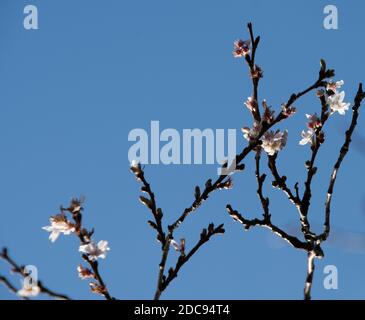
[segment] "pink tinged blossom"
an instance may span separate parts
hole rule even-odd
[[[97,245],[95,242],[91,242],[87,244],[81,245],[80,244],[79,251],[86,254],[87,254],[90,260],[95,261],[99,258],[105,259],[106,257],[107,251],[111,250],[108,246],[108,242],[104,240],[100,240]]]
[[[293,115],[294,113],[295,115],[296,109],[294,106],[291,106],[287,107],[286,104],[283,104],[281,105],[282,113],[285,117],[289,117]]]
[[[78,274],[80,278],[84,280],[85,279],[94,278],[94,274],[93,273],[90,269],[86,268],[85,268],[81,265],[80,264],[77,268]]]
[[[343,102],[345,96],[345,92],[343,90],[342,92],[333,94],[327,98],[327,102],[329,105],[331,109],[332,113],[337,112],[341,115],[345,115],[345,111],[346,111],[349,109],[350,103],[347,103]]]
[[[28,298],[32,297],[36,297],[40,292],[41,291],[39,286],[35,285],[24,285],[21,289],[17,291],[17,295],[21,297]]]
[[[278,129],[276,132],[270,131],[266,132],[262,140],[262,148],[271,156],[283,149],[286,145],[288,133],[286,129],[284,132],[280,132]]]
[[[299,143],[300,145],[304,145],[308,144],[308,143],[312,145],[314,141],[314,132],[311,128],[310,130],[304,131],[303,130],[301,134],[302,138]]]
[[[47,231],[51,233],[50,234],[49,238],[51,242],[55,242],[61,233],[65,235],[69,235],[70,233],[75,232],[75,226],[67,220],[65,216],[61,214],[51,217],[50,220],[51,225],[43,227],[42,229]]]
[[[316,113],[312,115],[306,114],[307,120],[308,118],[308,122],[307,124],[308,128],[314,130],[321,127],[322,125],[322,124]]]
[[[245,139],[249,141],[255,140],[259,135],[259,134],[261,131],[262,127],[261,123],[255,121],[252,128],[245,127],[241,129],[242,132]]]
[[[234,42],[234,45],[233,56],[237,58],[243,57],[249,54],[250,50],[250,43],[252,43],[248,40],[245,41],[240,39]]]

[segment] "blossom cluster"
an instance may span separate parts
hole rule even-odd
[[[344,81],[340,80],[335,82],[331,81],[327,84],[325,93],[322,89],[318,93],[319,97],[324,97],[325,104],[329,107],[330,111],[329,115],[337,112],[341,115],[345,115],[345,112],[349,109],[350,103],[346,103],[343,101],[345,96],[345,92],[343,91],[339,92],[338,90],[344,85]],[[322,121],[316,113],[312,115],[306,114],[308,120],[307,125],[308,129],[302,131],[301,136],[302,138],[299,143],[300,145],[304,145],[308,144],[313,145],[315,141],[315,134],[320,131],[323,125]]]
[[[49,239],[53,242],[55,242],[61,234],[68,235],[75,233],[80,238],[81,243],[78,250],[83,254],[83,257],[94,269],[95,265],[94,263],[100,258],[105,259],[108,251],[110,250],[108,243],[108,241],[102,240],[96,243],[90,239],[94,231],[89,232],[81,227],[81,213],[82,209],[80,200],[73,199],[68,209],[61,208],[61,213],[51,217],[50,220],[50,225],[42,228],[50,233]],[[106,290],[105,286],[101,284],[95,273],[97,273],[97,270],[92,270],[80,265],[77,268],[78,274],[81,279],[88,279],[92,278],[97,279],[100,283],[90,283],[90,288],[93,293],[104,294]],[[23,288],[19,295],[26,296],[33,296],[38,294],[36,288]],[[64,211],[71,212],[74,222],[69,221]]]

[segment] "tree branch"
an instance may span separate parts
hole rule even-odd
[[[28,276],[24,269],[24,266],[21,266],[18,264],[9,256],[7,248],[3,248],[0,254],[0,258],[7,262],[11,267],[11,271],[22,276],[24,278]],[[67,300],[71,300],[71,298],[66,295],[55,292],[49,289],[43,285],[41,281],[38,281],[37,285],[39,288],[41,293],[45,294],[51,297],[58,299]],[[18,290],[10,284],[10,282],[5,278],[3,277],[1,280],[12,292],[16,293]],[[11,285],[10,287],[9,284]]]
[[[207,242],[208,242],[213,235],[218,234],[223,234],[225,231],[222,224],[216,227],[215,228],[212,222],[208,227],[209,228],[203,230],[200,236],[200,239],[196,245],[185,255],[185,251],[181,252],[181,253],[176,264],[174,268],[169,269],[167,278],[163,279],[161,287],[161,292],[165,290],[174,278],[175,279],[178,275],[178,273],[182,266],[189,261],[194,254]]]
[[[353,112],[351,124],[346,132],[345,141],[340,150],[339,156],[335,164],[331,175],[325,203],[325,215],[324,230],[322,234],[318,237],[320,241],[324,241],[328,238],[330,231],[330,225],[331,203],[332,197],[335,184],[338,172],[345,157],[349,150],[351,142],[352,135],[357,125],[357,121],[359,116],[359,109],[361,105],[362,101],[365,97],[365,93],[363,91],[362,85],[360,82],[356,96],[354,100]]]

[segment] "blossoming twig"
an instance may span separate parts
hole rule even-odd
[[[162,245],[161,261],[159,265],[159,269],[157,282],[157,286],[154,297],[155,300],[159,300],[162,293],[167,287],[173,279],[177,277],[178,272],[183,265],[192,257],[195,252],[215,234],[224,233],[223,224],[214,229],[214,224],[210,224],[207,230],[203,230],[200,240],[194,248],[185,256],[185,240],[183,240],[181,245],[178,245],[174,239],[174,231],[184,220],[189,213],[197,208],[208,195],[208,190],[212,187],[211,182],[207,182],[206,185],[205,194],[200,194],[200,188],[196,186],[195,193],[195,200],[192,206],[184,211],[183,215],[176,220],[176,222],[168,227],[167,236],[163,230],[162,221],[162,209],[158,208],[156,203],[154,194],[151,189],[150,185],[145,178],[144,170],[139,163],[133,162],[131,166],[131,172],[135,175],[136,179],[142,183],[141,191],[146,193],[150,198],[146,198],[142,196],[140,198],[141,203],[149,209],[154,217],[155,221],[148,221],[149,225],[157,231],[157,239]],[[180,251],[180,256],[176,264],[175,268],[170,268],[167,277],[165,274],[166,264],[170,249],[170,246],[173,246]],[[218,184],[213,188],[217,189],[230,188],[232,182],[228,177],[226,181]]]
[[[256,152],[256,177],[258,185],[257,191],[263,210],[263,219],[246,219],[229,205],[227,205],[227,211],[233,219],[243,224],[246,230],[254,226],[266,227],[298,249],[304,249],[307,253],[307,260],[308,266],[304,294],[304,299],[310,299],[315,265],[314,258],[320,258],[324,255],[320,244],[327,239],[330,229],[330,207],[334,186],[339,168],[349,148],[352,134],[357,124],[358,110],[365,95],[360,84],[355,100],[351,125],[346,134],[346,138],[331,176],[325,206],[325,215],[324,230],[322,234],[317,235],[311,231],[308,215],[312,193],[311,188],[313,178],[317,171],[315,163],[319,150],[324,141],[323,127],[330,115],[337,111],[342,116],[350,105],[342,101],[345,95],[344,91],[338,93],[338,89],[345,83],[341,81],[335,82],[325,80],[334,76],[334,70],[327,68],[325,61],[321,59],[321,67],[317,81],[310,87],[296,94],[292,94],[286,104],[282,106],[282,112],[276,117],[263,100],[264,112],[263,117],[259,119],[255,114],[255,106],[259,105],[257,100],[250,98],[245,104],[254,116],[255,122],[252,129],[243,128],[244,136]],[[321,87],[327,89],[316,92],[321,104],[321,115],[318,119],[317,114],[307,115],[309,131],[302,133],[301,146],[310,143],[311,147],[311,159],[306,161],[307,175],[304,185],[304,197],[300,198],[298,181],[294,187],[294,193],[286,184],[287,176],[281,176],[277,168],[277,154],[286,144],[286,136],[279,132],[268,132],[269,128],[291,114],[293,110],[288,111],[291,106],[297,99],[313,90]],[[302,230],[305,242],[272,224],[269,206],[269,198],[263,195],[263,186],[266,176],[260,173],[261,148],[268,154],[268,167],[274,179],[272,183],[273,187],[281,189],[296,207],[299,213]],[[249,51],[245,51],[245,57],[251,70]],[[252,26],[249,24],[250,37],[253,38]]]
[[[3,248],[1,252],[0,253],[0,258],[7,262],[11,267],[12,272],[20,275],[24,278],[28,276],[28,274],[25,270],[24,266],[19,265],[9,256],[7,248]],[[71,299],[68,295],[58,293],[51,290],[44,286],[41,281],[38,280],[37,285],[36,283],[35,287],[39,288],[39,292],[47,295],[54,298],[64,300],[71,300]],[[6,277],[1,277],[1,282],[3,282],[12,292],[17,293],[20,291],[15,288]],[[27,298],[25,295],[23,298]]]
[[[107,241],[99,241],[97,245],[91,240],[94,230],[89,231],[85,229],[82,225],[82,199],[72,199],[70,204],[68,208],[61,207],[61,214],[64,215],[66,211],[71,214],[75,224],[75,231],[81,243],[79,250],[82,254],[82,258],[88,263],[91,268],[94,277],[97,283],[90,283],[90,288],[92,292],[102,295],[107,300],[115,300],[110,294],[104,281],[99,271],[98,257],[105,258],[106,253],[109,249]],[[79,274],[82,279],[86,279],[82,276],[82,272],[79,267]]]

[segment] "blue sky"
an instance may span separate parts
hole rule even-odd
[[[265,72],[259,94],[277,109],[293,92],[306,88],[317,76],[320,58],[324,58],[329,66],[336,69],[336,79],[345,79],[346,100],[352,101],[359,81],[364,80],[363,43],[360,39],[364,28],[363,15],[365,4],[359,1],[232,1],[118,1],[70,0],[40,1],[2,0],[0,6],[0,208],[0,246],[7,246],[18,263],[36,265],[41,279],[51,288],[81,299],[98,299],[77,276],[76,267],[81,261],[75,236],[62,237],[52,244],[41,227],[47,225],[49,216],[56,213],[61,204],[66,205],[72,196],[86,195],[84,220],[88,227],[96,227],[95,240],[109,240],[111,251],[100,267],[112,294],[121,299],[151,299],[155,290],[160,251],[153,232],[146,222],[151,214],[138,202],[139,186],[129,171],[128,150],[131,144],[126,138],[133,128],[149,128],[151,120],[159,120],[161,128],[199,128],[228,129],[251,125],[251,119],[243,103],[251,91],[246,66],[231,55],[234,39],[247,37],[246,23],[252,20],[256,33],[262,37],[256,60]],[[261,215],[260,205],[256,197],[252,161],[250,156],[246,161],[247,170],[234,177],[234,190],[216,192],[176,233],[176,238],[186,237],[188,247],[197,241],[201,230],[211,222],[225,224],[227,234],[212,239],[183,269],[162,297],[166,299],[301,299],[306,269],[306,255],[291,248],[266,230],[256,229],[246,232],[225,213],[227,202],[252,217]],[[333,202],[333,233],[328,243],[324,244],[325,259],[318,261],[312,297],[319,299],[365,299],[365,226],[362,140],[365,115],[361,114],[355,143],[340,172]],[[216,175],[216,165],[152,166],[146,166],[146,173],[169,224],[193,201],[194,186]],[[300,132],[305,126],[305,113],[314,113],[319,107],[314,95],[309,95],[296,103],[299,113],[278,128],[289,130],[289,143],[280,156],[279,169],[287,175],[290,184],[303,180],[305,172],[303,164],[309,156],[309,147],[299,147]],[[319,157],[319,173],[316,177],[310,219],[318,231],[323,221],[325,192],[331,169],[343,140],[343,133],[351,118],[349,113],[344,117],[334,115],[326,130],[328,140]],[[298,214],[280,191],[271,189],[268,182],[264,191],[271,195],[273,222],[298,231]],[[28,4],[37,5],[39,13],[39,30],[28,31],[23,28],[23,8]],[[335,3],[339,12],[339,30],[323,29],[323,7]],[[335,264],[339,273],[339,290],[324,290],[323,267]],[[5,288],[0,287],[0,298],[14,298]],[[8,266],[0,262],[0,273],[8,274]],[[238,147],[246,143],[237,130]],[[178,254],[171,252],[169,263],[173,264]]]

